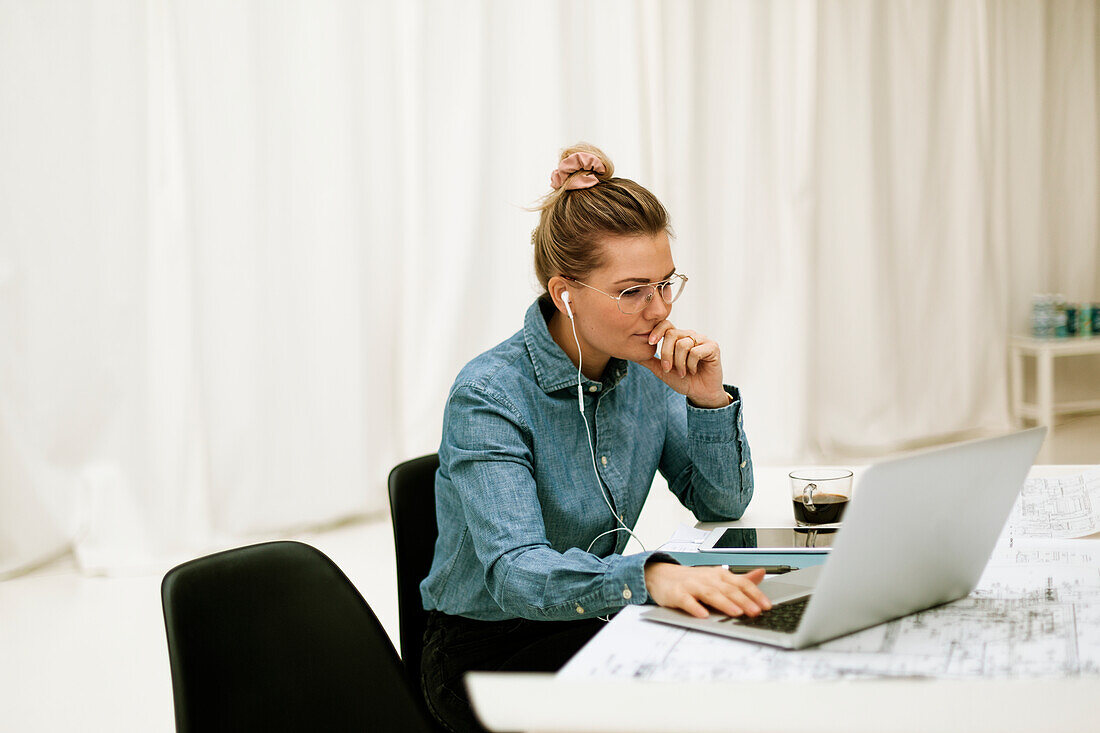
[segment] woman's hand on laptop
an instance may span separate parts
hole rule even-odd
[[[707,607],[730,616],[746,615],[752,617],[771,608],[771,602],[757,586],[764,579],[765,571],[761,568],[745,574],[735,574],[721,566],[708,566],[690,567],[664,562],[652,562],[645,567],[645,583],[650,597],[661,606],[679,609],[699,618],[705,618],[709,615]]]

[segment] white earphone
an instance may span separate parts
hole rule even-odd
[[[579,339],[577,339],[575,328],[575,319],[571,309],[570,300],[571,296],[568,291],[564,291],[561,296],[564,305],[568,316],[570,318],[573,331],[574,338],[577,343],[579,362],[582,358],[580,350]],[[584,411],[583,394],[580,375],[580,366],[578,366],[578,379],[577,388],[579,409],[583,416]]]

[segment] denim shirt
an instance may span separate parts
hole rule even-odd
[[[547,322],[553,306],[537,300],[527,311],[522,331],[466,364],[452,386],[445,409],[435,488],[438,535],[430,574],[420,585],[424,608],[481,620],[529,619],[556,620],[589,618],[648,601],[643,568],[654,552],[621,555],[630,537],[625,531],[606,535],[585,551],[597,536],[618,526],[601,493],[596,474],[625,525],[634,528],[658,469],[680,501],[701,521],[733,520],[741,517],[753,493],[752,464],[742,425],[740,394],[736,387],[724,387],[734,400],[727,408],[698,409],[639,364],[611,358],[600,382],[581,377],[585,412],[595,450],[595,469],[577,399],[577,368],[549,334]]]

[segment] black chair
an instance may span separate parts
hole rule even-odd
[[[438,730],[425,708],[419,689],[410,689],[396,651],[372,610],[340,569],[325,554],[303,543],[278,541],[234,549],[187,562],[167,572],[162,584],[162,600],[168,641],[177,729],[180,733],[223,731],[404,731],[434,733]]]
[[[435,509],[435,474],[440,462],[435,453],[401,463],[392,470],[387,479],[396,553],[400,645],[402,658],[411,684],[419,686],[423,637],[427,621],[427,613],[423,610],[419,586],[430,570],[438,531]]]

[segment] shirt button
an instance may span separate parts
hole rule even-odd
[[[603,466],[607,466],[608,465],[608,461],[606,456],[601,456],[601,462]]]
[[[578,605],[576,608],[576,612],[579,614],[583,614],[584,610],[582,606]]]
[[[592,385],[590,386],[589,387],[589,392],[595,392],[599,389],[597,385]]]
[[[740,468],[745,468],[747,464],[747,461],[742,461],[740,465]]]
[[[632,593],[628,587],[626,588],[625,588],[622,594],[622,597],[627,600],[631,599],[632,595]]]

